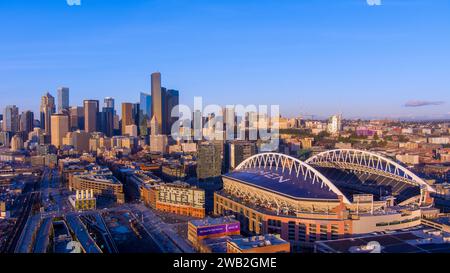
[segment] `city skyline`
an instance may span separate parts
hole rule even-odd
[[[80,7],[68,7],[64,1],[41,1],[37,3],[18,1],[7,4],[10,11],[21,10],[20,16],[13,17],[6,12],[2,17],[8,27],[5,31],[6,42],[0,45],[2,71],[0,92],[8,98],[0,107],[2,112],[7,105],[17,105],[21,111],[32,110],[37,117],[40,97],[48,91],[56,98],[58,88],[64,86],[70,88],[70,106],[81,106],[84,99],[102,100],[106,97],[114,97],[117,102],[139,102],[140,92],[150,93],[150,72],[161,71],[164,85],[183,92],[180,103],[190,105],[194,96],[202,96],[207,104],[279,104],[282,116],[314,115],[323,118],[339,112],[347,118],[360,117],[413,118],[450,118],[448,105],[450,83],[447,76],[450,55],[444,51],[450,45],[447,12],[450,7],[449,1],[383,1],[382,6],[370,6],[363,0],[340,1],[336,4],[325,1],[309,3],[264,1],[240,3],[235,1],[209,3],[205,1],[195,1],[188,5],[178,1],[137,1],[132,3],[83,1]],[[42,8],[47,21],[41,21],[32,12]],[[34,41],[27,44],[19,32]],[[285,96],[278,96],[280,89]],[[316,16],[322,18],[319,24]]]
[[[213,0],[53,0],[31,1],[0,1],[0,95],[0,256],[16,254],[44,257],[63,261],[63,254],[102,254],[118,260],[101,264],[127,267],[142,261],[177,272],[240,271],[287,271],[306,259],[321,257],[321,253],[370,254],[450,254],[450,47],[450,0]],[[136,262],[119,262],[120,257],[132,258],[138,253]]]

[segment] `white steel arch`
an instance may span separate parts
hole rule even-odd
[[[349,149],[334,149],[336,150],[331,150],[320,153],[306,160],[307,163],[313,166],[334,167],[340,167],[346,169],[350,169],[358,171],[363,171],[377,173],[383,175],[388,176],[403,182],[426,188],[430,192],[435,192],[434,188],[429,185],[425,181],[403,166],[392,160],[375,153],[363,150]]]
[[[311,179],[313,183],[321,183],[321,186],[327,188],[332,191],[339,196],[343,196],[343,202],[347,204],[351,203],[348,199],[331,181],[318,171],[311,166],[293,157],[284,154],[276,153],[261,153],[253,156],[245,160],[237,166],[236,170],[242,170],[254,168],[275,168],[275,170],[282,169],[282,171],[288,170],[290,174],[295,173],[298,178],[300,175]]]

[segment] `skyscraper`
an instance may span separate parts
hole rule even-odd
[[[180,105],[179,104],[179,91],[171,89],[170,89],[166,91],[165,96],[165,105],[164,109],[165,123],[165,134],[171,134],[171,129],[173,125],[177,120],[178,118],[177,119],[178,112],[176,106]],[[174,117],[172,117],[172,112],[175,109],[174,113]]]
[[[69,131],[69,118],[67,115],[61,114],[55,114],[51,116],[51,132],[52,130],[51,139],[51,144],[58,148],[61,148],[63,144],[63,139]]]
[[[102,119],[102,132],[104,132],[106,136],[112,137],[115,133],[115,132],[118,128],[119,130],[118,121],[116,126],[116,122],[117,116],[116,118],[115,102],[114,98],[110,97],[106,97],[104,100],[104,106],[102,110],[101,121]]]
[[[155,136],[160,134],[161,132],[159,130],[158,125],[158,121],[157,121],[155,116],[153,116],[152,120],[150,122],[150,130],[151,136]]]
[[[197,170],[197,179],[204,180],[210,178],[219,177],[221,174],[222,163],[221,156],[221,152],[219,147],[213,143],[209,142],[199,143],[198,147]]]
[[[105,107],[102,109],[101,116],[101,132],[103,132],[106,136],[111,137],[113,136],[114,132],[114,109],[109,107]]]
[[[70,108],[70,127],[71,131],[80,130],[84,130],[85,126],[84,125],[84,108],[82,107],[76,106]]]
[[[51,119],[51,115],[55,113],[56,110],[55,101],[54,97],[49,93],[48,93],[41,98],[40,115],[41,127],[47,135],[51,135],[51,124],[50,126]]]
[[[58,103],[58,113],[62,113],[64,109],[67,110],[69,110],[69,88],[65,87],[61,87],[57,89]]]
[[[256,154],[256,144],[252,142],[246,141],[234,141],[226,144],[226,147],[224,153],[224,157],[225,173],[235,169],[242,162],[252,156]]]
[[[151,134],[151,136],[159,135],[160,133],[158,124],[157,120],[155,116],[153,116],[153,117],[150,124]]]
[[[227,106],[228,107],[223,108],[223,119],[224,125],[223,127],[225,134],[224,140],[233,140],[235,139],[236,131],[236,116],[235,109],[236,108]]]
[[[110,108],[114,109],[115,107],[115,102],[114,98],[110,97],[106,97],[104,100],[104,107],[109,108]]]
[[[199,110],[195,110],[193,113],[192,121],[192,125],[194,133],[194,136],[195,140],[200,140],[202,139],[203,127],[204,122],[203,121],[203,115],[201,111]]]
[[[140,103],[134,103],[132,106],[132,111],[133,125],[136,125],[137,129],[137,134],[138,136],[141,135],[141,129],[139,125],[140,125],[139,123],[141,114],[140,107]]]
[[[99,101],[97,100],[86,100],[84,102],[83,101],[84,109],[85,131],[90,133],[95,132],[98,130],[99,105]]]
[[[126,126],[132,125],[134,124],[133,113],[133,104],[131,103],[122,103],[122,135],[125,135],[126,133]]]
[[[14,133],[19,131],[19,108],[14,105],[10,105],[5,107],[3,117],[3,131],[7,132],[11,132]]]
[[[33,131],[34,127],[34,113],[31,111],[26,111],[22,113],[20,117],[20,126],[19,124],[20,130],[21,132],[25,132],[26,135],[32,131]]]
[[[149,94],[148,94],[141,92],[140,95],[140,109],[144,115],[146,115],[149,120],[152,112],[152,96]]]
[[[145,136],[148,135],[148,131],[149,123],[151,119],[152,107],[152,99],[151,95],[145,93],[141,93],[140,96],[140,108],[139,121],[140,133]]]
[[[163,127],[164,120],[163,119],[163,98],[162,93],[163,91],[161,85],[161,73],[157,72],[151,75],[151,90],[152,108],[151,106],[152,113],[152,117],[155,116],[158,123],[158,131],[162,131]],[[163,134],[166,132],[162,132]]]

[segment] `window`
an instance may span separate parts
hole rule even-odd
[[[298,240],[301,241],[306,241],[306,230],[307,228],[305,224],[300,223],[298,226]]]
[[[288,239],[292,241],[295,241],[295,229],[296,223],[291,221],[288,224]]]

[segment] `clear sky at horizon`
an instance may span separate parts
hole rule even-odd
[[[41,96],[48,91],[56,97],[56,89],[61,86],[69,86],[71,105],[81,105],[83,99],[102,99],[107,96],[115,97],[117,103],[139,101],[139,92],[150,92],[150,73],[156,71],[162,72],[163,86],[179,90],[182,103],[192,105],[194,96],[202,96],[205,103],[224,104],[280,104],[282,115],[293,116],[304,114],[327,116],[341,111],[345,117],[411,117],[415,116],[450,117],[450,0],[382,0],[382,6],[369,6],[365,0],[128,0],[81,0],[81,6],[68,6],[65,0],[0,0],[0,109],[15,103],[20,109],[38,111]]]

